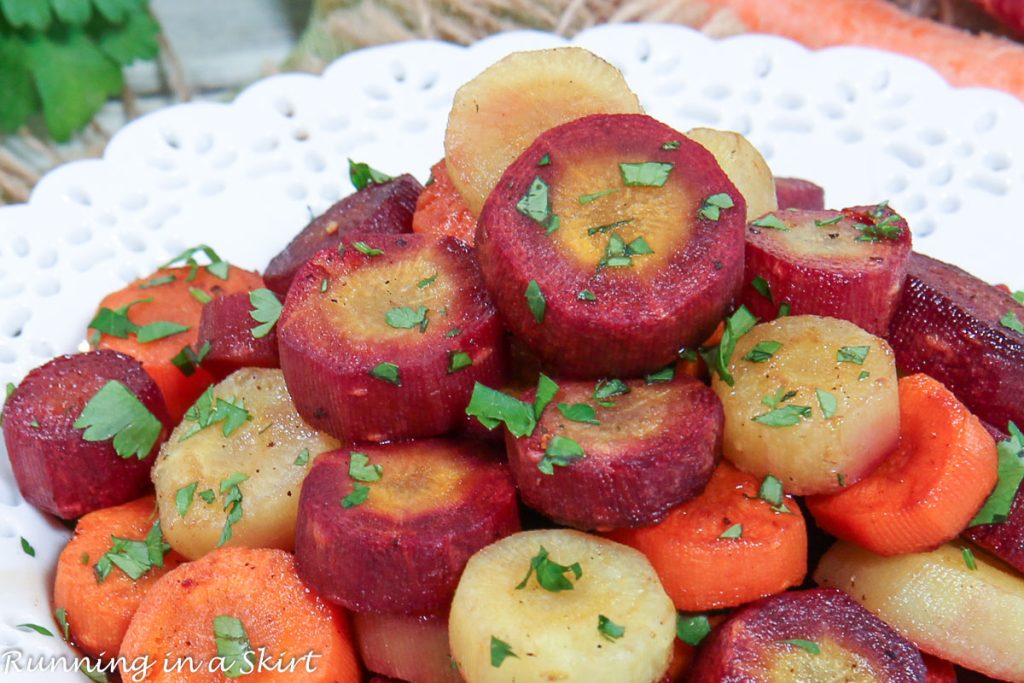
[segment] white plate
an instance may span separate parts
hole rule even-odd
[[[248,87],[231,105],[193,104],[167,109],[136,121],[113,138],[103,159],[69,164],[45,176],[27,205],[0,209],[0,382],[15,381],[56,354],[75,350],[100,296],[146,273],[186,246],[205,241],[237,265],[260,269],[309,218],[348,192],[347,157],[366,161],[386,172],[411,171],[424,180],[431,164],[442,156],[443,131],[454,89],[507,52],[561,45],[567,41],[541,32],[516,32],[491,38],[468,48],[433,42],[412,42],[364,50],[337,60],[322,77],[283,74]],[[783,39],[748,35],[716,42],[686,28],[658,25],[615,25],[587,31],[574,40],[618,65],[650,114],[682,130],[699,125],[734,129],[750,137],[778,175],[801,175],[825,185],[832,207],[888,200],[910,220],[917,249],[953,262],[991,281],[1019,281],[1019,218],[1024,199],[1024,106],[1011,96],[987,90],[951,88],[926,65],[886,53],[852,47],[811,52]],[[68,653],[59,640],[17,630],[23,621],[45,625],[56,633],[49,602],[54,564],[67,532],[24,503],[15,486],[6,457],[0,456],[0,676],[5,680],[79,681],[80,675],[4,673],[4,652],[16,647],[29,655]],[[21,553],[21,535],[37,548],[35,559]]]

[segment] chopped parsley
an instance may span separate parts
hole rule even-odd
[[[55,609],[54,615],[61,628],[62,635],[64,640],[70,642],[70,626],[67,617],[67,612],[66,608],[61,607]]]
[[[1024,334],[1024,323],[1022,323],[1014,311],[1008,311],[999,321],[1002,326],[1015,332]]]
[[[540,545],[538,554],[531,559],[528,571],[524,579],[515,587],[518,591],[526,588],[531,577],[535,575],[538,584],[544,589],[550,592],[558,592],[575,589],[573,582],[565,575],[571,572],[577,581],[582,577],[582,568],[578,562],[565,566],[551,560],[547,549]]]
[[[562,415],[568,420],[583,423],[595,425],[599,425],[600,423],[596,416],[596,412],[594,408],[588,404],[584,403],[576,403],[572,404],[558,403],[557,408]]]
[[[854,223],[853,227],[861,232],[855,241],[878,242],[883,239],[897,240],[903,233],[902,227],[898,226],[899,218],[898,214],[893,213],[872,224]],[[872,212],[872,218],[880,218],[880,212]]]
[[[210,262],[204,267],[208,273],[222,280],[227,280],[230,268],[229,263],[221,259],[215,250],[204,244],[189,248],[159,267],[161,270],[178,264],[183,264],[190,267],[190,271],[185,280],[189,282],[194,281],[197,275],[199,266],[196,255],[200,253],[204,254]]]
[[[54,634],[48,628],[32,623],[23,623],[15,626],[18,630],[27,631],[32,631],[38,634],[49,637],[54,637]]]
[[[109,575],[115,566],[135,582],[154,567],[163,567],[165,556],[171,546],[164,541],[159,519],[154,524],[143,542],[112,536],[112,547],[100,559],[93,568],[98,582],[102,583]]]
[[[376,257],[384,254],[383,250],[372,247],[365,242],[361,241],[356,241],[351,245],[355,250],[364,255],[370,257]]]
[[[791,309],[791,304],[788,302],[783,302],[778,309],[777,318],[783,318],[789,316]]]
[[[843,219],[843,215],[838,215],[830,219],[824,220],[814,220],[816,227],[827,227],[835,225],[839,223]]]
[[[978,569],[976,559],[971,549],[967,547],[962,547],[962,556],[965,564],[969,570],[974,571]]]
[[[559,223],[556,216],[552,216],[548,184],[539,175],[534,178],[529,187],[516,205],[517,211],[545,228],[547,233],[551,233],[557,229]]]
[[[605,380],[599,380],[596,384],[593,394],[593,398],[603,407],[614,407],[615,403],[607,399],[617,396],[624,395],[630,392],[628,385],[620,379],[609,379]]]
[[[735,206],[735,202],[729,194],[725,193],[717,193],[704,199],[698,211],[699,217],[713,221],[718,221],[721,215],[721,211]]]
[[[583,301],[587,301],[592,302],[597,300],[596,295],[592,291],[588,289],[584,289],[577,294],[577,299]]]
[[[834,416],[837,410],[837,400],[833,394],[818,387],[815,391],[824,418],[829,419]]]
[[[371,184],[382,184],[393,180],[393,177],[385,174],[371,167],[367,163],[357,162],[349,159],[349,176],[352,183],[356,190],[360,190],[364,189]]]
[[[840,348],[837,352],[837,362],[842,363],[847,362],[862,366],[870,350],[870,346],[865,345],[863,346],[845,346]]]
[[[732,525],[720,534],[718,538],[723,539],[737,539],[742,538],[743,528],[743,524],[737,523]]]
[[[862,381],[870,376],[869,372],[865,370],[863,370],[859,373],[858,377],[858,381]]]
[[[211,345],[210,341],[205,341],[198,353],[189,345],[184,346],[178,354],[171,358],[172,363],[184,376],[189,377],[196,371],[211,349]]]
[[[234,524],[241,520],[243,513],[243,494],[238,486],[249,478],[246,474],[236,472],[220,482],[219,487],[220,493],[225,496],[223,509],[227,512],[226,520],[216,547],[221,547],[232,538]]]
[[[661,147],[662,150],[669,151],[679,149],[682,141],[676,140],[672,140],[674,141],[669,141],[662,144]]]
[[[449,355],[449,360],[448,373],[450,374],[471,366],[472,364],[472,359],[469,354],[463,351],[452,351]]]
[[[639,236],[627,244],[621,234],[615,232],[609,237],[609,241],[604,258],[598,263],[598,268],[609,267],[632,267],[632,257],[636,255],[646,255],[654,253],[653,250],[643,237]]]
[[[617,624],[603,614],[598,616],[598,630],[602,637],[610,642],[613,642],[624,636],[625,631],[625,627]]]
[[[252,419],[251,414],[244,408],[244,399],[233,399],[227,400],[214,396],[214,387],[210,386],[185,413],[183,422],[194,422],[179,439],[184,441],[212,425],[223,423],[222,433],[225,438],[229,437],[243,425]]]
[[[619,190],[613,188],[589,194],[579,196],[578,200],[581,205],[587,204],[595,200],[616,192]]]
[[[297,466],[305,466],[309,463],[310,459],[310,452],[308,448],[304,448],[297,456],[294,461],[293,464]]]
[[[747,354],[743,355],[743,359],[751,362],[760,363],[768,361],[782,348],[783,344],[779,342],[767,340],[757,343]]]
[[[438,277],[438,273],[435,273],[429,277],[419,281],[416,286],[421,289],[426,287],[433,283]]]
[[[759,487],[758,494],[758,498],[766,502],[775,507],[780,507],[783,503],[783,497],[784,495],[782,483],[779,479],[769,474],[764,477]]]
[[[380,363],[370,370],[370,375],[378,379],[396,386],[401,386],[400,372],[399,368],[396,364],[384,361]]]
[[[536,390],[533,408],[534,412],[534,417],[539,420],[543,412],[553,399],[559,388],[557,384],[543,373],[540,373]]]
[[[490,642],[490,656],[491,666],[495,668],[500,668],[506,658],[511,657],[518,659],[518,655],[516,655],[509,644],[499,639],[492,635]]]
[[[535,320],[539,324],[543,323],[546,310],[546,299],[536,280],[531,279],[526,288],[525,295],[527,305]]]
[[[345,496],[341,501],[342,508],[348,509],[365,503],[368,498],[370,487],[354,481],[353,486],[353,491]]]
[[[800,423],[801,418],[807,418],[811,416],[813,410],[808,406],[790,405],[775,408],[766,413],[753,417],[752,421],[772,427],[785,427],[794,426]]]
[[[789,229],[787,225],[776,216],[770,213],[751,222],[751,224],[758,227],[782,231],[788,231]]]
[[[320,292],[323,293],[327,292],[329,284],[329,282],[328,278],[323,278],[321,281],[320,288]]]
[[[168,274],[168,275],[157,277],[139,285],[138,289],[148,289],[172,283],[178,278],[173,274]]]
[[[773,296],[768,282],[762,276],[756,276],[751,280],[751,285],[754,289],[756,291],[770,301],[773,301]]]
[[[250,312],[250,317],[260,324],[251,329],[252,338],[260,339],[268,335],[276,324],[283,310],[282,304],[275,294],[267,288],[252,290],[249,295],[250,304],[253,308]]]
[[[778,642],[798,647],[813,655],[819,655],[821,652],[820,647],[815,643],[811,641],[803,639],[793,638],[795,639],[787,639],[779,640]]]
[[[23,553],[31,557],[36,557],[36,552],[34,548],[28,540],[24,537],[20,537],[20,542]]]
[[[72,426],[77,429],[84,429],[82,440],[92,442],[112,439],[112,444],[117,455],[126,459],[135,456],[140,460],[145,459],[159,439],[163,425],[135,395],[124,384],[112,379],[93,395]]]
[[[499,423],[504,423],[509,432],[517,437],[530,436],[536,427],[536,418],[533,406],[477,382],[465,411],[467,415],[474,416],[486,429],[494,429]]]
[[[1011,437],[997,444],[998,464],[998,479],[995,487],[968,526],[971,527],[986,524],[995,524],[1004,522],[1007,518],[1014,499],[1024,477],[1024,436],[1014,423],[1010,422],[1007,427]]]
[[[546,153],[541,158],[536,165],[540,167],[550,165],[551,162],[550,155]]]
[[[414,310],[409,307],[396,307],[389,310],[385,315],[386,323],[391,327],[398,329],[411,329],[419,327],[421,333],[425,333],[429,322],[428,315],[428,309],[423,306],[419,306]]]
[[[586,233],[590,236],[601,233],[605,233],[616,228],[632,223],[635,219],[631,218],[614,221],[610,223],[588,228]]]
[[[554,475],[554,466],[567,467],[579,460],[585,458],[585,454],[581,446],[573,439],[559,435],[553,435],[547,445],[544,455],[538,463],[537,467],[543,474]]]
[[[676,627],[676,634],[679,639],[690,646],[697,647],[711,633],[711,628],[710,623],[706,614],[693,614],[689,615],[677,614]]]
[[[348,473],[350,477],[354,480],[362,482],[374,482],[379,481],[382,475],[383,469],[382,465],[378,464],[370,464],[368,456],[364,453],[360,452],[351,452]]]
[[[177,490],[175,497],[176,507],[179,517],[185,518],[192,504],[195,492],[199,483],[196,481]]]
[[[106,334],[117,338],[126,339],[132,334],[136,335],[137,340],[141,343],[149,343],[190,330],[189,326],[167,321],[158,321],[140,326],[130,320],[127,315],[130,308],[138,304],[151,303],[153,299],[147,298],[130,302],[117,309],[100,308],[88,326],[99,334]]]
[[[651,161],[638,163],[620,163],[619,168],[623,183],[628,186],[662,187],[666,183],[670,173],[674,167],[674,163],[668,162],[656,162]]]
[[[247,633],[241,621],[235,617],[226,615],[219,615],[214,617],[213,628],[216,644],[217,656],[223,660],[223,672],[226,678],[237,678],[253,672],[255,668],[254,657],[255,653],[252,647]]]
[[[141,326],[136,329],[136,336],[139,343],[148,343],[179,334],[189,330],[189,326],[177,323],[164,321],[159,321]]]
[[[644,379],[647,384],[665,383],[670,382],[675,378],[675,367],[673,363],[663,368],[654,372],[645,375]]]
[[[201,304],[205,305],[214,299],[213,298],[205,291],[197,287],[190,287],[188,291],[195,300]]]
[[[757,324],[757,318],[751,314],[747,308],[741,305],[726,321],[725,326],[719,346],[702,352],[704,359],[710,370],[714,372],[729,386],[734,386],[735,381],[729,370],[729,366],[737,341]]]

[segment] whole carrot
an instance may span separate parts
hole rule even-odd
[[[752,31],[785,36],[814,49],[840,45],[860,45],[888,50],[919,59],[929,64],[954,85],[997,88],[1024,99],[1024,47],[1011,41],[990,36],[975,36],[955,28],[914,16],[883,0],[703,0],[712,10],[731,9]],[[983,4],[993,5],[1000,4],[989,0]]]

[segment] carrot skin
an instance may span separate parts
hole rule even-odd
[[[415,212],[412,217],[412,231],[418,233],[448,235],[456,238],[472,246],[475,242],[476,219],[452,182],[443,159],[431,168],[431,181],[427,184],[417,200]]]

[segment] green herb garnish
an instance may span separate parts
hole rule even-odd
[[[500,668],[506,658],[511,657],[518,659],[518,655],[514,653],[510,645],[492,635],[490,642],[490,656],[491,666],[495,668]]]
[[[623,183],[628,186],[663,187],[667,181],[669,175],[674,167],[674,163],[668,162],[642,162],[640,163],[620,163],[619,168]]]
[[[360,190],[364,189],[371,184],[382,184],[393,180],[394,178],[379,171],[362,162],[355,162],[349,158],[349,176],[352,183],[356,190]]]
[[[541,545],[538,554],[531,559],[529,568],[525,578],[515,587],[518,591],[527,587],[530,577],[536,574],[537,583],[544,589],[551,592],[558,592],[575,589],[574,583],[565,575],[571,572],[577,581],[582,577],[582,568],[578,562],[568,566],[559,564],[550,559],[548,550]]]
[[[397,386],[401,386],[400,373],[399,367],[393,363],[384,361],[380,363],[370,370],[370,375],[378,379]]]
[[[774,341],[762,341],[755,345],[748,353],[743,356],[744,360],[757,363],[765,362],[773,357],[784,344]]]
[[[842,363],[847,362],[862,366],[870,350],[870,346],[866,346],[841,347],[837,353],[837,362]]]
[[[275,294],[268,289],[262,288],[250,291],[249,298],[251,306],[250,317],[260,324],[251,329],[252,338],[260,339],[268,335],[278,321],[283,309],[282,304]]]
[[[602,637],[610,642],[613,642],[624,636],[625,630],[623,626],[617,624],[604,615],[599,615],[598,620],[598,630]]]
[[[788,231],[789,229],[787,225],[776,216],[773,214],[768,214],[751,222],[751,224],[758,227],[771,229],[781,231]]]
[[[829,392],[819,388],[815,389],[817,397],[824,419],[828,419],[834,416],[838,407],[837,400],[834,395]]]
[[[116,454],[125,459],[135,456],[140,460],[145,459],[156,443],[163,428],[162,424],[125,385],[115,380],[111,380],[92,396],[73,425],[75,429],[84,429],[82,440],[93,442],[111,439]]]
[[[537,323],[539,324],[543,323],[546,310],[546,299],[536,280],[531,279],[525,291],[525,296],[528,307]]]
[[[713,221],[719,221],[721,214],[721,210],[732,208],[736,205],[730,195],[726,193],[717,193],[706,198],[702,203],[698,211],[698,215],[705,219]]]
[[[553,435],[546,447],[544,455],[538,463],[537,467],[543,474],[554,475],[554,466],[563,467],[569,467],[575,462],[586,457],[582,447],[573,439],[559,435]]]
[[[218,657],[223,661],[223,674],[228,678],[237,678],[253,672],[255,667],[253,659],[255,654],[253,650],[247,633],[241,621],[233,616],[219,615],[214,617],[213,627]]]

